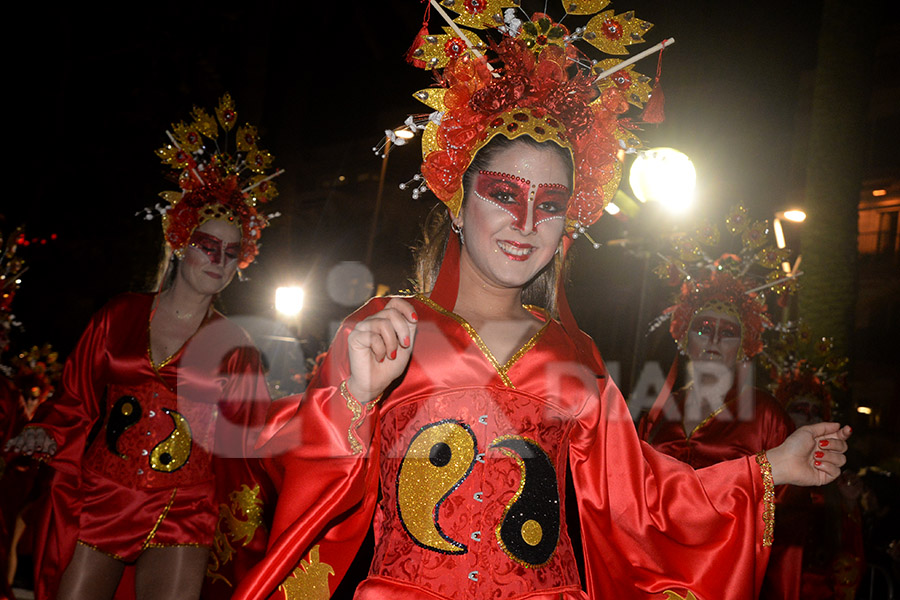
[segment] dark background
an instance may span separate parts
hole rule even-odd
[[[247,270],[248,282],[232,285],[221,298],[226,313],[271,316],[275,286],[287,281],[304,283],[308,298],[301,329],[319,344],[327,342],[331,324],[353,308],[336,304],[325,291],[325,277],[340,260],[364,261],[382,163],[371,151],[385,129],[398,126],[409,113],[427,111],[410,94],[431,84],[431,74],[405,64],[402,57],[420,27],[425,6],[414,1],[194,3],[18,5],[7,25],[19,34],[4,40],[7,67],[6,152],[2,231],[24,223],[30,239],[56,239],[21,250],[30,267],[13,308],[25,327],[14,335],[14,348],[48,341],[66,355],[91,314],[116,292],[146,288],[160,254],[160,221],[145,221],[134,214],[160,201],[156,194],[171,187],[153,150],[165,143],[164,129],[185,118],[194,104],[211,110],[226,90],[235,98],[240,119],[258,126],[262,143],[288,172],[276,181],[282,193],[270,206],[283,214],[264,233],[261,257]],[[667,121],[642,132],[647,146],[675,146],[691,157],[698,172],[697,200],[688,221],[707,215],[716,219],[735,203],[744,203],[755,218],[766,218],[795,201],[804,178],[804,143],[821,1],[761,5],[743,2],[623,2],[610,5],[618,13],[628,10],[655,24],[643,44],[630,47],[632,54],[671,36],[677,40],[661,62]],[[608,359],[628,362],[636,330],[666,305],[664,291],[652,280],[644,315],[637,316],[643,261],[616,248],[593,249],[576,243],[576,266],[570,296],[577,317]],[[421,154],[417,143],[391,152],[371,265],[375,282],[395,291],[409,288],[409,246],[415,241],[421,220],[435,201],[430,193],[416,201],[396,187],[417,172]],[[895,167],[890,129],[872,127],[867,162],[871,172]],[[885,11],[872,19],[872,45],[897,38],[896,16]],[[600,242],[623,237],[628,226],[607,215],[591,231]],[[897,65],[873,70],[878,80],[896,80]],[[638,70],[653,76],[656,56],[639,63]],[[670,345],[663,330],[650,349]],[[434,14],[430,31],[443,26]],[[561,12],[552,0],[548,12]]]

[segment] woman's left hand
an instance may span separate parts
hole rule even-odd
[[[840,467],[846,463],[845,453],[848,447],[846,440],[851,436],[851,428],[847,426],[841,427],[839,423],[823,422],[799,428],[780,445],[766,452],[767,457],[771,465],[775,485],[788,484],[803,486],[817,486],[829,483],[840,475]]]

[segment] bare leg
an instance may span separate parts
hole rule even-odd
[[[174,547],[150,548],[143,551],[136,564],[135,582],[137,600],[195,600],[199,597],[207,566],[209,550],[204,547],[178,546]]]
[[[73,556],[62,577],[57,600],[79,600],[87,598],[101,600],[113,598],[124,569],[124,563],[110,556],[81,544],[77,544]]]
[[[9,550],[8,560],[7,583],[11,587],[13,583],[17,569],[17,546],[24,532],[26,525],[20,514],[15,519],[14,528]]]

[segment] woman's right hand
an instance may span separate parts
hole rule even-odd
[[[25,428],[16,436],[10,439],[5,445],[4,450],[24,454],[29,456],[35,453],[43,453],[52,456],[57,452],[57,443],[49,433],[43,428],[39,426],[30,426]]]
[[[348,349],[351,374],[347,381],[348,391],[360,402],[364,404],[378,397],[406,368],[411,356],[415,337],[418,318],[412,305],[407,301],[400,298],[392,298],[382,310],[358,323],[350,333],[348,339]]]

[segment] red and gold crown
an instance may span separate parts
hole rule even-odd
[[[163,209],[163,226],[166,242],[176,253],[183,252],[194,229],[210,219],[228,219],[240,227],[242,236],[239,268],[246,268],[258,254],[258,241],[271,216],[258,212],[259,204],[267,202],[279,195],[272,179],[284,171],[269,173],[273,159],[269,152],[258,147],[257,129],[249,124],[237,127],[235,134],[235,153],[229,153],[229,136],[237,123],[237,113],[231,96],[226,93],[220,100],[214,116],[195,106],[190,121],[173,124],[171,132],[167,132],[170,142],[156,151],[157,156],[177,173],[180,192],[169,191],[160,194],[170,205]]]
[[[618,61],[591,62],[574,44],[583,41],[608,54],[627,54],[626,46],[641,42],[652,24],[635,17],[633,12],[600,11],[609,4],[608,0],[563,1],[564,14],[590,17],[586,25],[571,31],[542,12],[534,14],[530,20],[517,18],[517,3],[510,0],[444,0],[431,4],[441,12],[443,6],[458,14],[440,36],[427,34],[427,21],[409,54],[410,62],[426,69],[439,69],[438,86],[418,91],[413,96],[435,111],[425,119],[407,119],[409,129],[422,129],[423,173],[425,183],[456,217],[463,202],[462,178],[477,152],[499,134],[511,140],[527,134],[540,142],[551,141],[570,151],[574,166],[574,190],[567,214],[567,231],[581,230],[598,219],[617,188],[622,173],[621,152],[639,148],[641,143],[623,116],[630,103],[639,106],[648,100],[651,80],[626,65],[600,80],[597,76]],[[476,33],[458,28],[493,29],[501,33],[501,40],[485,44]],[[394,144],[399,141],[387,132]]]
[[[686,347],[687,335],[694,316],[705,310],[715,310],[732,316],[740,322],[742,331],[741,352],[744,357],[751,358],[763,350],[762,334],[764,329],[771,327],[765,293],[770,290],[783,299],[795,289],[798,272],[784,273],[780,269],[791,253],[787,250],[778,248],[771,243],[767,221],[752,221],[743,206],[735,206],[726,219],[726,228],[735,242],[739,237],[741,248],[735,253],[719,254],[723,241],[717,226],[710,222],[703,223],[693,234],[676,238],[672,252],[654,272],[671,285],[680,287],[674,304],[664,311],[664,318],[671,318],[670,333],[683,351]]]

